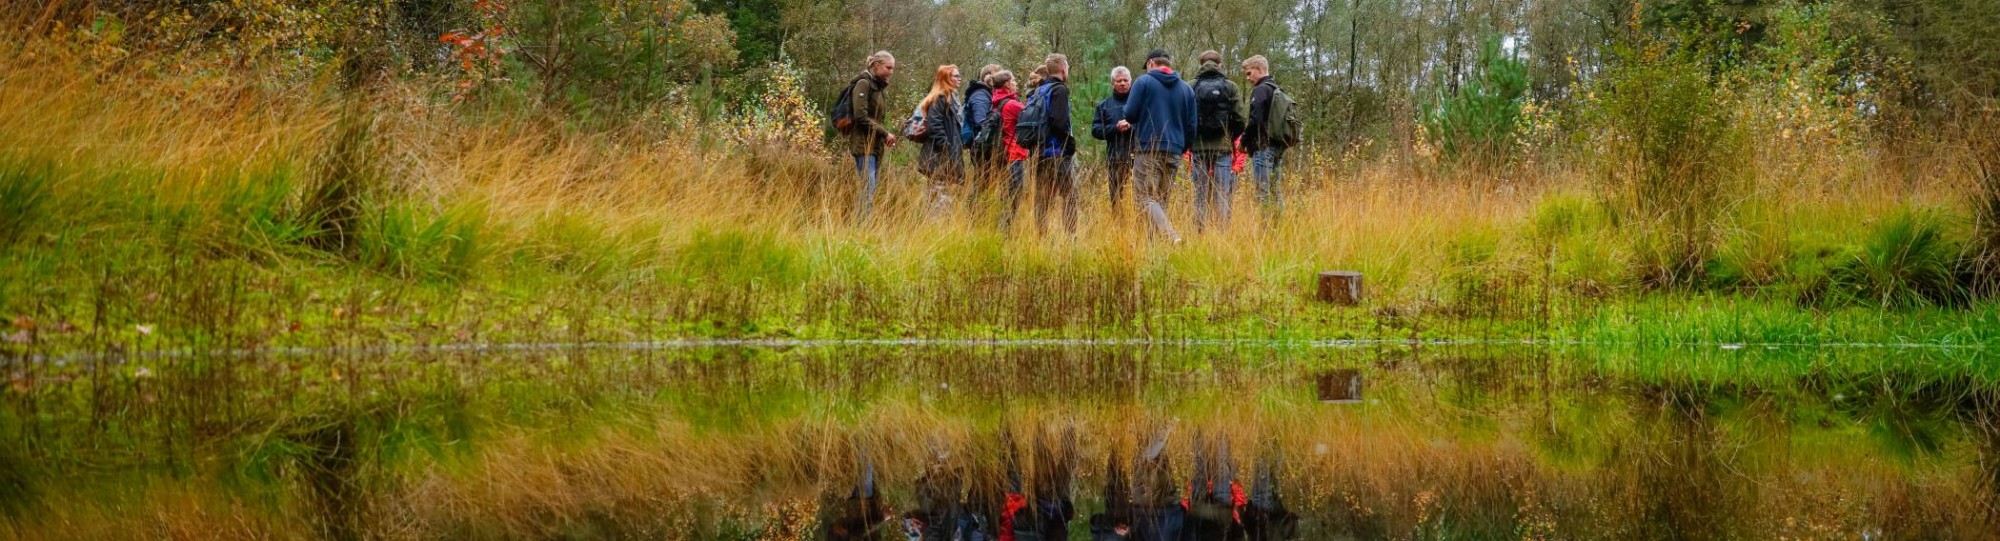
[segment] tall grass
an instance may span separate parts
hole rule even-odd
[[[318,86],[277,90],[133,76],[127,85],[91,85],[94,71],[46,59],[13,60],[0,80],[1,166],[36,173],[5,188],[46,195],[6,200],[39,211],[14,213],[17,233],[0,312],[127,336],[138,325],[158,325],[168,305],[115,305],[197,288],[173,280],[236,276],[243,282],[208,289],[241,289],[240,328],[221,333],[169,324],[147,340],[227,334],[262,344],[297,344],[326,335],[289,331],[294,324],[368,327],[382,340],[432,342],[465,339],[628,339],[670,336],[1521,336],[1545,318],[1589,317],[1589,305],[1644,300],[1662,280],[1724,294],[1824,290],[1812,281],[1839,278],[1799,252],[1858,250],[1869,218],[1963,202],[1962,178],[1906,179],[1866,174],[1870,162],[1849,160],[1826,169],[1738,161],[1681,156],[1678,143],[1712,136],[1714,118],[1685,129],[1663,126],[1615,163],[1641,169],[1598,169],[1579,159],[1518,168],[1503,182],[1477,173],[1441,175],[1406,159],[1336,160],[1303,148],[1292,157],[1286,218],[1267,223],[1254,212],[1237,212],[1235,226],[1176,247],[1148,241],[1135,217],[1111,214],[1098,168],[1086,160],[1079,173],[1085,220],[1076,236],[995,231],[992,194],[937,220],[924,216],[922,182],[894,152],[874,218],[856,226],[846,216],[857,186],[843,161],[774,144],[750,144],[703,129],[666,130],[645,122],[582,131],[544,117],[461,111],[410,83],[386,83],[364,102]],[[1360,270],[1367,275],[1367,311],[1339,310],[1312,302],[1313,274],[1330,269]],[[1757,234],[1738,236],[1743,199],[1779,202],[1756,209]],[[1794,175],[1733,192],[1725,178],[1767,178],[1767,169]],[[1718,264],[1743,270],[1744,279],[1696,280]],[[1190,222],[1191,206],[1178,197],[1169,212],[1178,223]],[[39,334],[37,339],[79,344],[81,332]],[[1627,116],[1653,115],[1640,92]],[[1651,201],[1701,195],[1679,207]],[[112,294],[136,282],[155,290]],[[1246,187],[1237,207],[1255,206]]]

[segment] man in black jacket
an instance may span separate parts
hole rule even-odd
[[[1283,123],[1284,119],[1270,119],[1272,97],[1279,87],[1269,73],[1269,64],[1265,57],[1258,55],[1242,61],[1242,68],[1246,77],[1254,86],[1250,103],[1248,123],[1241,141],[1244,152],[1250,154],[1257,197],[1267,223],[1275,222],[1282,210],[1281,181],[1281,166],[1285,149],[1272,144],[1269,140],[1269,126],[1274,122]]]
[[[1192,154],[1192,178],[1195,192],[1194,221],[1198,233],[1212,225],[1218,230],[1227,228],[1231,214],[1231,200],[1236,179],[1233,168],[1235,142],[1245,127],[1240,110],[1240,94],[1236,85],[1227,78],[1220,53],[1212,50],[1201,53],[1198,74],[1192,85],[1198,108],[1197,140],[1190,142]]]
[[[1113,95],[1101,101],[1096,107],[1091,132],[1093,137],[1106,142],[1106,166],[1108,177],[1110,204],[1114,214],[1120,214],[1120,202],[1125,186],[1131,178],[1133,165],[1132,136],[1129,124],[1121,126],[1123,112],[1132,84],[1132,75],[1126,66],[1118,66],[1110,72]]]
[[[1035,194],[1037,232],[1046,235],[1046,218],[1055,197],[1063,198],[1063,218],[1065,226],[1072,235],[1077,231],[1079,203],[1074,194],[1073,160],[1075,149],[1069,105],[1069,89],[1066,83],[1069,67],[1066,56],[1058,53],[1049,55],[1044,63],[1049,75],[1035,92],[1046,92],[1046,141],[1040,149],[1029,149],[1033,157],[1038,158],[1035,170],[1037,188]]]

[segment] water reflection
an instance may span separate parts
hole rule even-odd
[[[562,537],[581,523],[635,533],[677,527],[698,538],[780,529],[794,499],[811,511],[796,533],[825,539],[1252,539],[1987,539],[2000,537],[2000,401],[1994,364],[1980,354],[1930,350],[1622,351],[1498,347],[1164,348],[1122,347],[725,348],[500,356],[471,354],[395,358],[251,359],[227,371],[206,364],[198,374],[156,368],[157,376],[60,393],[38,388],[7,403],[18,423],[10,452],[32,462],[63,452],[80,463],[106,463],[78,435],[131,443],[116,456],[183,456],[228,443],[231,434],[312,434],[256,426],[313,404],[346,404],[354,419],[317,414],[358,442],[395,441],[382,427],[448,425],[449,440],[475,447],[449,469],[399,466],[408,476],[329,512],[348,529],[384,538],[449,538],[470,524],[503,523],[540,539]],[[384,473],[379,456],[415,456],[362,447],[347,468],[295,467],[281,471]],[[191,401],[219,378],[237,394],[226,408]],[[539,479],[532,498],[494,496],[521,479]],[[514,434],[553,432],[560,444],[525,442]],[[109,410],[156,423],[101,423]],[[300,486],[341,486],[342,479],[305,479]]]

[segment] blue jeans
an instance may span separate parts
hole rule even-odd
[[[1233,154],[1227,151],[1219,152],[1197,152],[1193,154],[1192,175],[1195,192],[1195,208],[1194,223],[1198,232],[1204,230],[1211,220],[1218,229],[1226,228],[1230,215],[1230,197],[1233,192],[1235,177],[1233,170]]]
[[[1252,156],[1253,174],[1256,190],[1256,197],[1267,220],[1276,220],[1283,211],[1282,180],[1283,149],[1267,148],[1258,151]]]
[[[872,212],[872,203],[878,187],[879,165],[879,157],[873,156],[854,155],[857,174],[863,179],[863,185],[858,197],[853,215],[856,222],[861,222],[866,220]]]

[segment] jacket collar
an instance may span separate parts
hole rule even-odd
[[[867,80],[878,89],[885,88],[887,87],[889,83],[875,76],[872,72],[872,70],[864,70],[862,75],[863,79]]]

